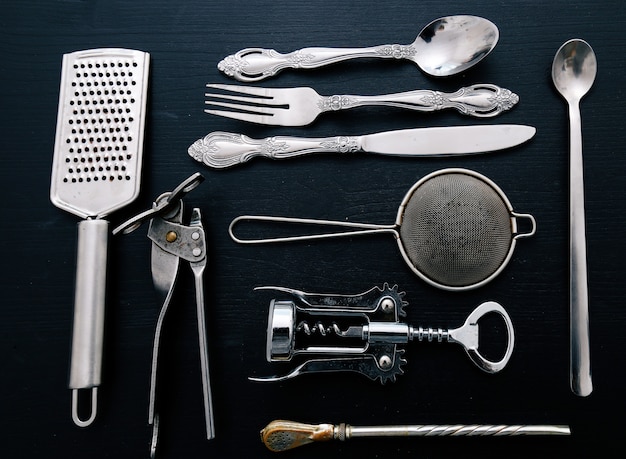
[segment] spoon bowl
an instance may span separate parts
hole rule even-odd
[[[499,40],[499,30],[491,21],[477,16],[457,15],[436,19],[423,28],[414,42],[409,45],[393,44],[362,48],[332,48],[310,47],[283,54],[272,49],[258,48],[246,48],[226,57],[218,63],[218,69],[228,76],[244,82],[257,82],[273,76],[286,68],[299,69],[313,69],[349,59],[360,58],[406,59],[414,62],[426,74],[437,77],[451,76],[463,72],[479,62],[490,53]]]
[[[597,71],[597,60],[594,52],[587,42],[579,39],[575,39],[569,41],[562,45],[555,55],[552,68],[552,77],[555,87],[568,103],[576,103],[580,101],[592,87]]]
[[[588,43],[578,38],[562,44],[554,57],[552,69],[552,76],[555,87],[568,103],[570,126],[570,297],[570,381],[571,389],[577,396],[588,396],[592,391],[590,352],[588,299],[585,221],[581,116],[579,106],[580,100],[589,90],[594,82],[597,70],[597,63],[595,55]]]
[[[440,18],[433,21],[421,31],[412,46],[415,48],[415,53],[411,58],[421,70],[432,76],[443,77],[458,74],[474,66],[488,55],[496,45],[499,39],[499,31],[496,25],[483,17],[459,15]]]

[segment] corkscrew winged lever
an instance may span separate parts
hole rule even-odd
[[[197,172],[184,181],[174,191],[164,193],[155,200],[152,208],[132,218],[114,230],[114,234],[119,232],[128,233],[136,229],[145,221],[149,220],[148,236],[152,243],[152,274],[155,288],[163,296],[163,303],[157,322],[153,347],[149,410],[149,424],[153,426],[153,432],[151,448],[151,458],[155,456],[159,430],[159,418],[156,401],[157,371],[160,341],[164,319],[172,298],[181,259],[188,262],[194,275],[195,281],[199,347],[207,439],[212,439],[215,435],[209,373],[203,286],[203,275],[207,260],[206,238],[199,208],[193,208],[189,225],[183,225],[183,204],[182,197],[201,183],[205,179]]]
[[[461,327],[450,330],[416,327],[400,322],[400,317],[406,315],[404,309],[407,303],[403,299],[404,293],[386,284],[381,288],[375,287],[359,295],[327,295],[313,294],[281,287],[258,287],[292,294],[296,301],[273,299],[270,304],[267,335],[266,355],[268,362],[289,361],[294,357],[302,355],[318,357],[306,361],[284,376],[256,377],[248,378],[255,381],[282,381],[306,373],[342,371],[355,371],[380,382],[395,381],[397,376],[404,373],[403,366],[406,362],[403,356],[405,350],[398,346],[415,340],[459,343],[464,348],[468,356],[479,368],[488,373],[495,373],[503,369],[510,359],[514,345],[514,332],[511,320],[505,309],[498,303],[491,301],[483,303],[471,312]],[[504,321],[507,332],[507,344],[503,357],[497,361],[488,360],[479,352],[479,319],[490,313],[497,313]],[[323,322],[333,319],[329,326]]]

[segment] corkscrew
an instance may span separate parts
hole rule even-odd
[[[283,287],[260,287],[255,290],[273,290],[290,294],[296,300],[280,300],[274,299],[270,302],[267,334],[266,357],[268,362],[285,362],[299,356],[314,356],[283,376],[251,377],[253,381],[282,381],[307,373],[346,371],[358,372],[373,380],[385,383],[404,373],[403,367],[407,362],[404,356],[405,350],[399,346],[412,341],[447,342],[458,343],[464,348],[468,356],[479,368],[488,373],[495,373],[503,369],[510,359],[514,345],[514,332],[511,320],[505,309],[498,303],[491,301],[483,303],[471,312],[462,326],[454,329],[416,327],[400,322],[400,317],[406,316],[404,299],[405,293],[398,291],[398,287],[384,284],[382,288],[376,287],[358,295],[335,295],[313,294]],[[503,357],[497,361],[488,360],[479,351],[479,319],[490,313],[496,313],[503,319],[507,332],[507,344]]]

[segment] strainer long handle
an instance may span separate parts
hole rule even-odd
[[[312,219],[285,217],[261,216],[242,215],[234,219],[229,226],[229,234],[234,241],[243,244],[255,244],[281,242],[288,242],[329,238],[371,234],[384,233],[391,233],[398,237],[399,235],[395,225],[383,225]],[[262,238],[241,238],[235,235],[234,227],[244,221],[253,222],[268,222],[292,225],[315,225],[331,227],[352,228],[352,230],[308,234],[295,236]]]

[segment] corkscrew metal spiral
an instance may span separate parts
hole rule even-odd
[[[337,324],[333,322],[330,326],[326,326],[318,321],[311,327],[307,321],[301,321],[296,328],[296,332],[304,332],[307,336],[311,336],[317,333],[322,336],[327,336],[333,334],[338,336],[342,336],[342,332]]]

